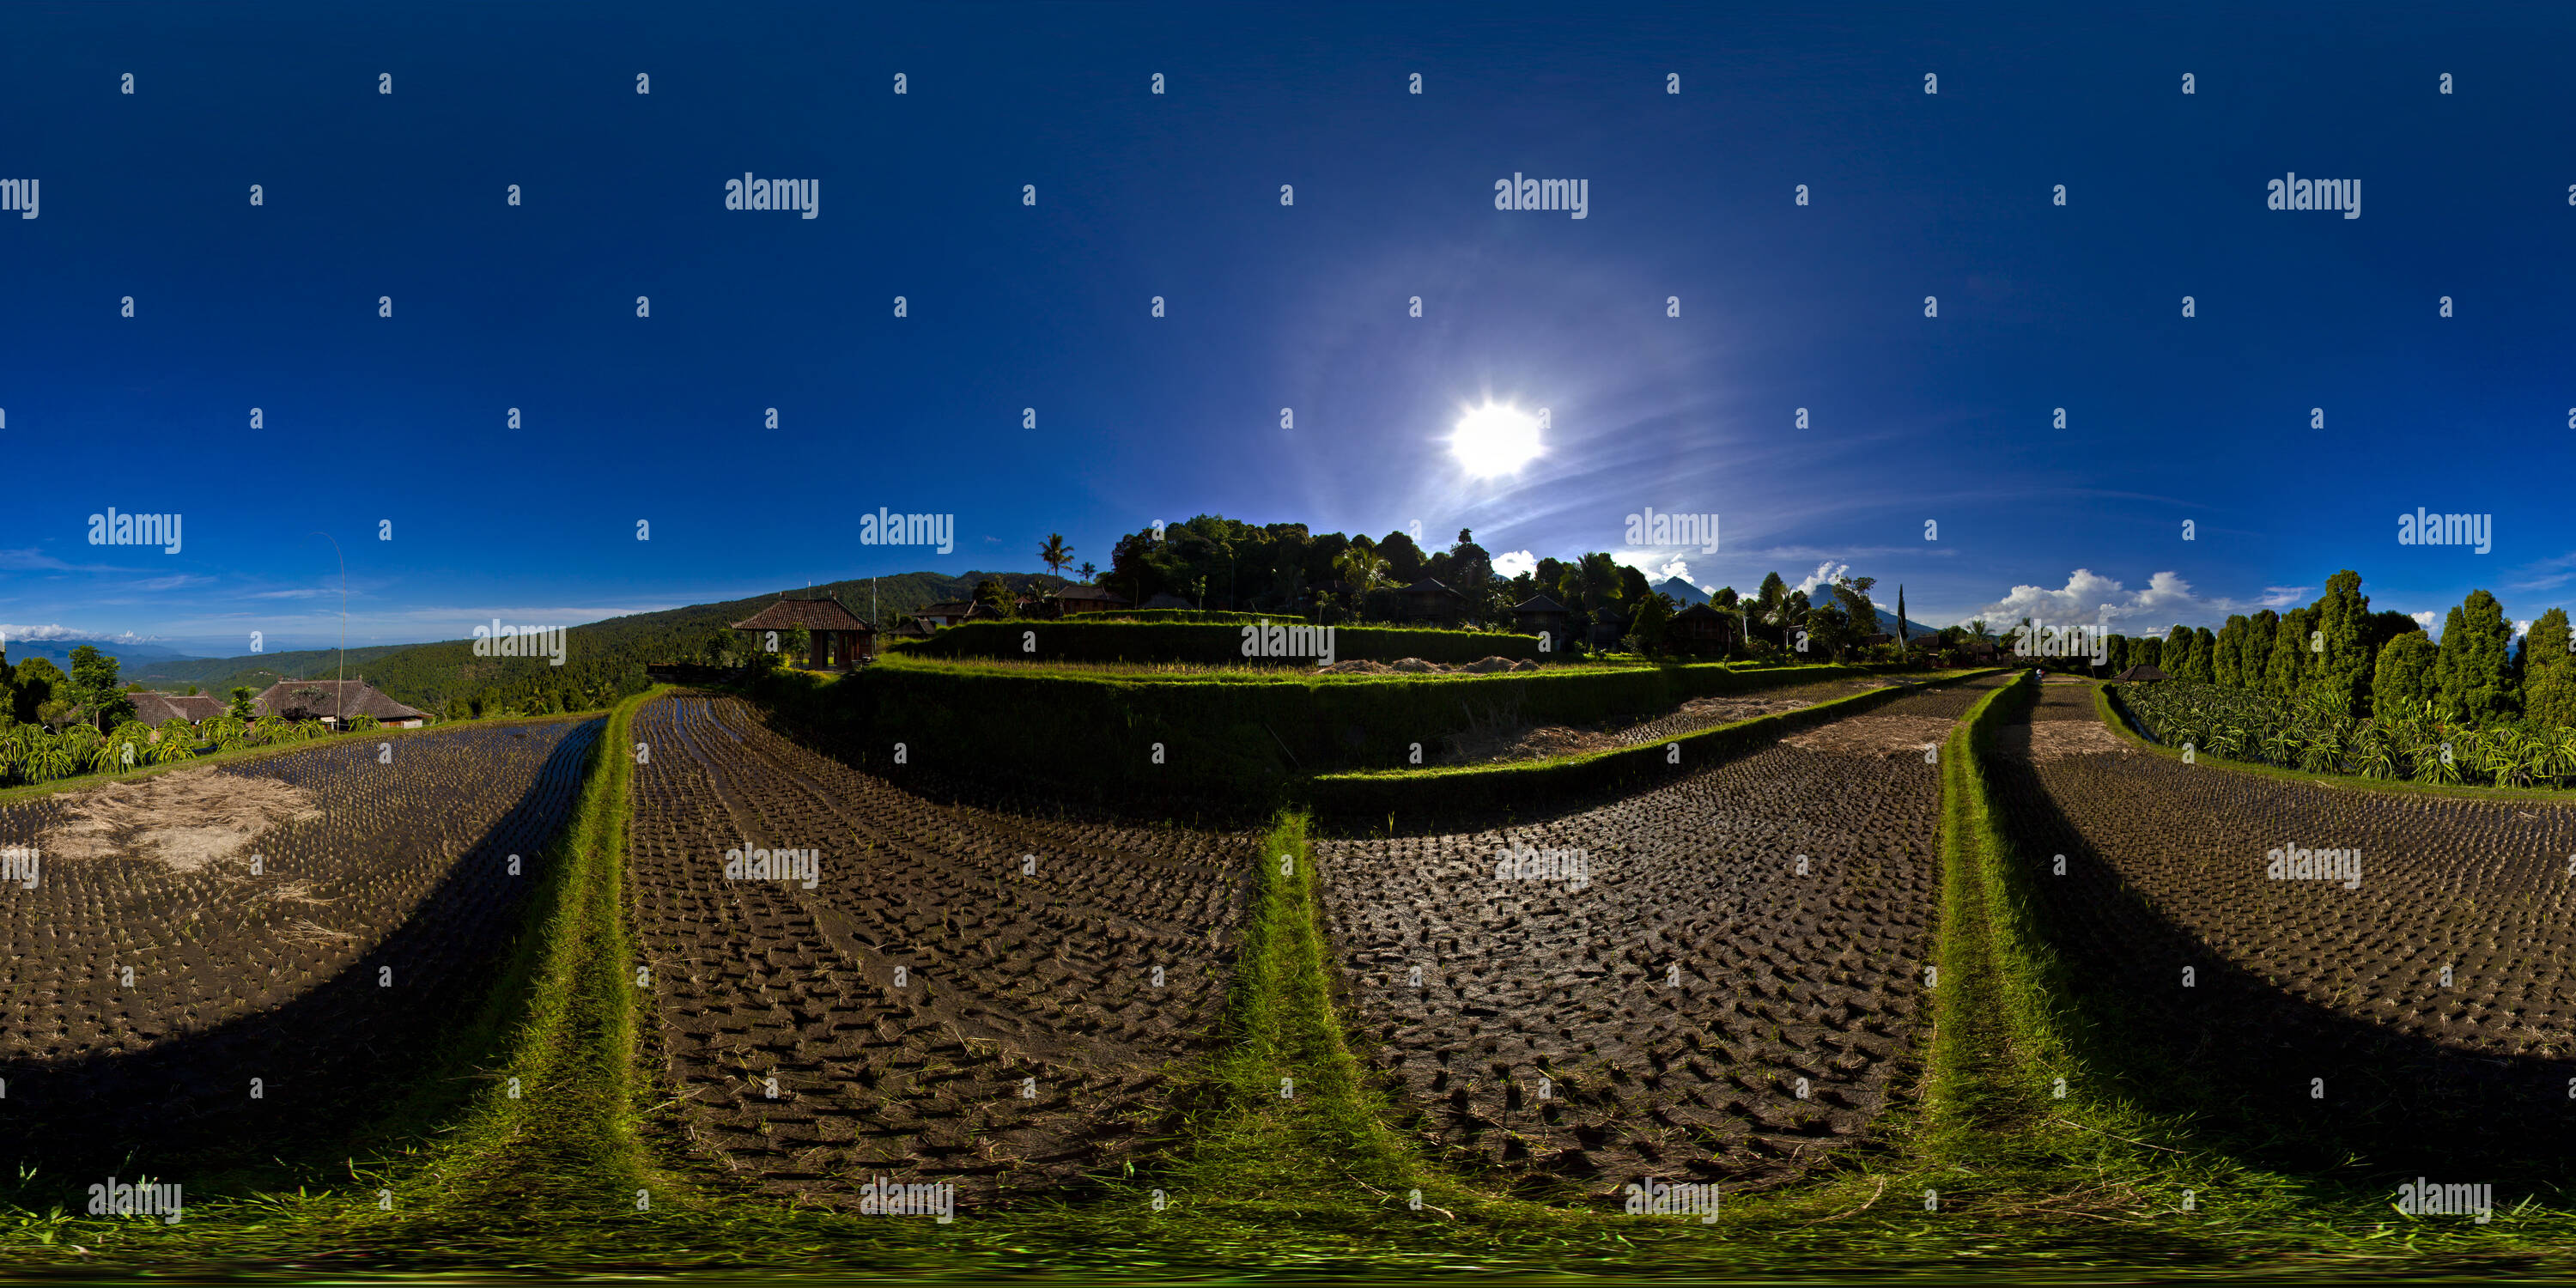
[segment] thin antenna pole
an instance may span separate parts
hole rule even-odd
[[[338,679],[335,685],[335,734],[346,732],[345,709],[345,653],[346,631],[346,600],[347,596],[345,558],[335,540],[326,533],[317,531],[313,535],[323,536],[333,547],[340,566],[343,595],[340,648],[338,656]]]

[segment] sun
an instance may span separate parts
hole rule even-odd
[[[1537,418],[1512,406],[1489,404],[1468,410],[1457,423],[1448,442],[1454,458],[1472,477],[1487,478],[1516,473],[1543,452]]]

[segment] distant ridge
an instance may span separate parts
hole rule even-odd
[[[364,678],[397,701],[442,715],[453,698],[513,703],[544,692],[602,694],[641,684],[644,665],[697,654],[709,638],[782,596],[837,597],[846,608],[882,627],[931,603],[970,597],[984,579],[998,579],[1013,593],[1034,593],[1069,583],[1070,579],[1044,574],[971,571],[958,576],[924,571],[773,591],[746,598],[612,618],[567,630],[567,663],[559,668],[537,659],[475,657],[469,639],[348,649],[349,678]],[[127,667],[122,677],[165,691],[193,684],[217,694],[239,685],[263,689],[282,675],[307,678],[325,677],[339,665],[336,650],[323,649],[211,659],[168,660]]]

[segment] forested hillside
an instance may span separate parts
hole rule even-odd
[[[1065,584],[1066,579],[1043,574],[974,572],[953,576],[924,571],[872,579],[856,579],[742,599],[636,614],[568,629],[565,665],[558,667],[544,659],[475,657],[471,640],[349,649],[348,674],[372,683],[397,700],[442,717],[589,709],[645,687],[645,666],[653,662],[708,659],[711,649],[740,649],[744,641],[725,628],[785,593],[801,597],[835,596],[855,613],[884,627],[930,603],[969,597],[980,580],[995,579],[1017,593]],[[282,675],[297,678],[328,677],[339,663],[332,649],[171,662],[130,669],[125,675],[156,689],[175,690],[193,684],[218,694],[237,684],[263,689]]]

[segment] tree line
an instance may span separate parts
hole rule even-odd
[[[2355,719],[2431,708],[2470,725],[2525,719],[2547,726],[2576,726],[2576,652],[2570,652],[2570,622],[2563,608],[2542,613],[2518,645],[2500,602],[2488,590],[2475,590],[2448,611],[2438,643],[2411,616],[2393,611],[2372,612],[2359,573],[2344,569],[2329,580],[2321,597],[2306,607],[2229,616],[2219,631],[2175,625],[2162,637],[2108,636],[2108,664],[2115,673],[2137,663],[2153,666],[2173,678],[2295,701],[2314,700]]]

